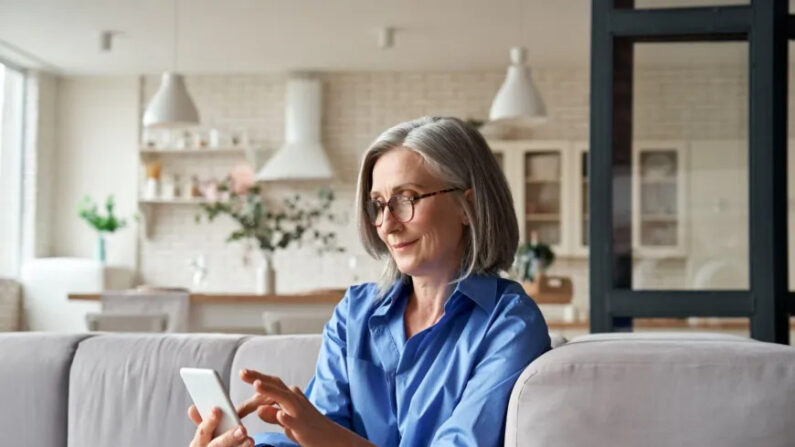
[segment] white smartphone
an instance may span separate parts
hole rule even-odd
[[[218,407],[223,413],[215,432],[216,436],[228,431],[242,424],[217,372],[213,369],[193,368],[180,368],[180,374],[192,400],[203,420],[208,418],[211,414],[212,407]]]

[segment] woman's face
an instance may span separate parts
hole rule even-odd
[[[414,215],[410,221],[402,223],[385,207],[382,223],[377,229],[378,235],[388,248],[400,271],[406,275],[419,276],[448,275],[455,272],[460,263],[464,248],[462,242],[465,227],[466,217],[453,196],[461,192],[450,192],[420,199],[414,203]],[[386,203],[392,195],[401,195],[410,197],[442,190],[449,187],[429,173],[420,155],[403,147],[388,151],[375,162],[372,174],[372,186],[370,197]]]

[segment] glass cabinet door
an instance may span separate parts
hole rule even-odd
[[[589,237],[589,196],[588,149],[587,143],[583,142],[573,144],[573,154],[572,158],[573,162],[571,179],[573,183],[573,209],[572,218],[573,222],[572,249],[573,255],[587,257],[588,253]]]
[[[525,230],[525,240],[530,240],[530,234],[536,233],[539,241],[554,246],[559,246],[563,243],[562,230],[562,180],[562,155],[560,151],[529,151],[524,153],[524,174],[525,182],[524,186]]]
[[[633,237],[635,249],[641,254],[684,255],[684,188],[685,171],[684,166],[684,145],[673,143],[665,144],[649,144],[637,147],[634,159],[634,197],[633,216],[635,220],[633,227]]]

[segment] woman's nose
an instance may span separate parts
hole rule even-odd
[[[393,232],[397,229],[399,229],[402,224],[394,215],[391,211],[387,205],[383,210],[383,213],[381,227],[382,231],[389,233]]]

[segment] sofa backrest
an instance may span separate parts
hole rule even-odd
[[[11,446],[66,446],[69,376],[73,356],[79,343],[86,335],[75,335],[32,333],[9,333],[0,335],[0,444]]]
[[[230,397],[236,406],[248,400],[253,394],[252,386],[242,381],[239,375],[240,369],[252,369],[270,375],[278,376],[289,386],[297,386],[304,390],[313,376],[321,344],[322,338],[321,334],[307,334],[305,335],[282,335],[253,337],[246,340],[238,349],[233,362],[230,375]],[[247,429],[250,433],[273,432],[280,432],[281,428],[275,425],[264,423],[255,413],[249,415],[242,420]]]
[[[795,407],[795,351],[792,347],[758,342],[743,337],[712,335],[665,334],[608,334],[581,337],[547,353],[531,364],[516,382],[509,405],[505,446],[521,447],[560,445],[572,447],[611,446],[740,446],[763,445],[767,447],[792,446],[795,439],[795,420],[792,415]]]
[[[188,446],[196,427],[187,417],[187,409],[191,402],[179,375],[180,367],[195,367],[216,369],[228,388],[229,373],[236,350],[246,337],[238,335],[200,334],[104,334],[82,340],[77,349],[69,376],[68,427],[68,447],[93,447]]]

